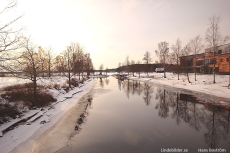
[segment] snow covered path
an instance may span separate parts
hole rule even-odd
[[[20,125],[16,128],[4,134],[3,137],[0,137],[0,147],[1,153],[8,153],[20,144],[30,138],[34,139],[50,128],[58,121],[60,117],[72,107],[77,104],[80,98],[91,90],[95,82],[96,81],[92,80],[90,81],[86,81],[82,87],[78,89],[78,87],[66,94],[62,94],[57,97],[57,102],[53,104],[52,108],[46,108],[42,111],[36,110],[29,112],[27,116],[32,115],[30,114],[38,113],[33,117],[27,121],[27,124]],[[6,124],[1,125],[0,128],[1,131],[8,126],[18,121],[14,120],[13,121]],[[42,121],[46,124],[40,124],[41,122]]]

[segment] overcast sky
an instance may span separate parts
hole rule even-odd
[[[158,49],[158,43],[162,41],[168,41],[170,46],[175,43],[177,38],[181,38],[183,46],[187,44],[190,39],[200,34],[204,38],[206,30],[208,27],[208,19],[213,15],[220,15],[222,20],[220,26],[222,35],[230,35],[230,0],[19,0],[17,12],[25,14],[20,23],[27,28],[27,32],[33,39],[36,44],[44,47],[49,45],[55,48],[55,52],[61,52],[69,45],[71,41],[76,41],[84,45],[85,51],[90,53],[96,70],[102,62],[106,68],[116,68],[119,62],[124,62],[127,55],[129,55],[130,60],[138,60],[142,61],[143,56],[146,51],[150,51],[152,54],[153,61],[157,59],[154,52]]]

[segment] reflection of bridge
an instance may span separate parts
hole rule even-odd
[[[191,102],[199,102],[197,99],[197,97],[191,95],[185,94],[180,94],[180,96],[179,100],[181,100]]]

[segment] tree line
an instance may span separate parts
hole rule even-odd
[[[79,80],[83,78],[83,74],[86,73],[88,77],[93,68],[92,60],[89,53],[85,52],[81,44],[77,42],[72,42],[68,45],[64,51],[57,55],[54,54],[54,49],[50,46],[46,47],[42,47],[35,44],[30,37],[26,37],[23,33],[24,28],[15,28],[18,21],[23,16],[20,16],[4,22],[0,22],[0,71],[8,72],[17,77],[21,77],[29,79],[33,82],[34,98],[36,101],[37,89],[37,81],[43,77],[51,77],[52,72],[57,72],[64,76],[68,78],[69,87],[71,87],[70,81],[72,77],[78,75]],[[13,10],[17,5],[17,1],[12,0],[0,11],[0,17],[4,18],[4,15]]]
[[[188,82],[190,82],[188,73],[191,68],[193,69],[195,81],[197,81],[196,75],[197,73],[196,66],[196,62],[190,61],[193,63],[186,63],[183,65],[180,64],[180,56],[194,55],[193,59],[197,57],[195,56],[200,53],[204,50],[204,46],[202,37],[198,34],[197,36],[191,39],[190,40],[185,46],[182,46],[182,42],[180,38],[178,38],[174,44],[169,47],[169,43],[167,41],[163,41],[158,43],[158,50],[155,50],[155,54],[158,59],[154,62],[160,64],[160,69],[161,67],[164,71],[164,78],[166,78],[166,71],[169,71],[168,65],[173,64],[177,67],[173,67],[173,71],[178,74],[177,75],[177,79],[179,80],[180,79],[179,75],[182,71],[186,73],[188,80]],[[221,35],[220,30],[219,24],[221,20],[220,16],[216,16],[214,15],[209,18],[209,22],[208,27],[205,34],[205,42],[207,43],[207,47],[212,49],[211,50],[212,54],[213,52],[213,58],[215,58],[215,53],[219,50],[219,46],[223,45],[230,39],[228,38],[230,37]],[[132,61],[129,60],[129,56],[127,56],[124,63],[120,63],[119,62],[117,71],[120,73],[121,71],[125,71],[129,74],[130,71],[133,72],[131,69],[130,65],[139,65],[136,71],[138,72],[139,71],[146,72],[148,77],[148,72],[151,71],[156,71],[151,69],[147,67],[149,66],[145,66],[145,68],[141,67],[141,62],[139,61],[136,62],[132,60]],[[142,60],[143,64],[147,64],[147,65],[151,64],[152,60],[151,56],[151,52],[147,51],[146,51]],[[215,78],[215,65],[216,63],[214,61],[212,68],[213,66],[213,83],[216,83]],[[125,65],[126,69],[122,69]],[[193,67],[189,66],[193,64]],[[229,52],[230,54],[230,49]],[[230,86],[230,81],[229,84]]]

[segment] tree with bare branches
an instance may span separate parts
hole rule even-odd
[[[196,59],[197,54],[201,53],[202,49],[203,49],[202,38],[199,34],[198,36],[197,36],[194,38],[190,40],[189,45],[190,53],[191,51],[194,56],[194,59]],[[194,67],[195,81],[197,81],[196,76],[197,71],[196,66],[196,60],[194,60],[194,65],[193,63]]]
[[[146,65],[146,68],[147,76],[150,76],[148,74],[150,67],[149,69],[149,65],[152,61],[151,54],[149,51],[146,51],[145,55],[144,53],[144,58],[142,59]]]
[[[119,74],[122,72],[122,65],[119,61],[117,71]]]
[[[176,40],[176,44],[174,45],[172,45],[171,49],[172,49],[174,53],[176,60],[175,58],[177,66],[178,79],[179,81],[179,62],[181,54],[182,48],[181,44],[182,44],[181,40],[179,38]]]
[[[124,65],[126,66],[126,70],[128,73],[129,76],[130,67],[129,66],[130,64],[129,57],[128,55],[125,59],[125,61]]]
[[[50,46],[46,47],[45,49],[47,57],[47,63],[48,77],[51,77],[51,70],[53,66],[53,55],[54,57],[53,53],[54,49]]]
[[[155,51],[156,56],[159,58],[159,63],[161,63],[164,69],[164,78],[166,78],[166,72],[165,74],[166,70],[165,71],[166,67],[166,64],[168,60],[169,56],[169,47],[168,49],[169,44],[165,41],[163,42],[158,43],[158,50]]]
[[[213,16],[209,18],[209,26],[207,30],[205,35],[205,39],[208,44],[208,45],[211,49],[211,50],[213,53],[213,58],[215,61],[215,54],[218,52],[219,46],[225,44],[226,42],[229,38],[228,36],[223,37],[220,32],[219,24],[221,20],[220,16],[217,16],[213,15]],[[213,83],[216,83],[215,78],[215,72],[216,62],[214,62],[213,67]]]
[[[104,68],[104,65],[102,63],[99,67],[100,73],[101,76],[102,74],[102,72]]]
[[[184,70],[186,74],[188,82],[191,83],[190,79],[189,78],[189,71],[191,63],[188,63],[191,61],[187,60],[186,59],[186,63],[183,65],[182,66],[182,67]],[[193,51],[190,47],[190,43],[187,43],[189,44],[185,45],[181,52],[181,56],[187,56],[188,55]]]
[[[87,74],[87,77],[89,77],[90,73],[93,69],[93,64],[89,53],[86,53],[85,56],[85,70]]]
[[[17,7],[17,1],[15,0],[11,0],[13,1],[9,1],[9,2],[3,9],[1,5],[0,10],[1,8],[0,13],[0,69],[4,69],[5,70],[10,71],[8,67],[4,63],[10,60],[14,60],[19,57],[14,55],[18,55],[12,51],[15,51],[22,47],[21,41],[22,37],[21,31],[22,33],[22,28],[15,28],[13,27],[20,18],[22,18],[22,15],[17,17],[13,19],[9,18],[7,16],[10,11]]]
[[[62,54],[63,62],[63,67],[64,65],[63,70],[64,70],[63,73],[68,79],[69,84],[69,88],[71,88],[71,79],[74,75],[73,70],[72,55],[72,53],[70,47],[68,46],[66,50],[64,50]]]
[[[136,71],[138,72],[139,76],[140,79],[141,67],[141,62],[139,61],[136,62],[137,67]]]
[[[29,38],[24,37],[23,42],[22,51],[21,55],[19,59],[17,59],[18,65],[14,66],[17,67],[14,69],[16,73],[18,71],[16,70],[22,71],[24,76],[25,77],[33,82],[33,94],[34,102],[38,101],[37,100],[37,81],[39,80],[42,73],[42,62],[40,58],[39,57],[38,51],[36,45],[33,44]],[[19,68],[21,69],[18,69]]]
[[[136,72],[135,61],[133,60],[131,60],[131,65],[130,70],[132,73],[134,77],[135,70]]]

